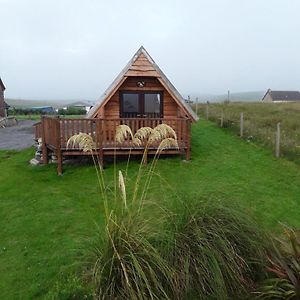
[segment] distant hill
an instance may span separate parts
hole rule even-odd
[[[234,93],[230,93],[230,101],[234,101],[251,102],[256,102],[261,100],[265,93],[265,91],[253,91],[251,92],[246,92]],[[227,100],[228,96],[227,94],[222,94],[224,95],[217,95],[215,99],[212,101],[222,101]]]
[[[10,106],[20,108],[26,108],[34,106],[51,106],[55,108],[60,108],[72,103],[79,102],[89,102],[92,106],[95,102],[81,99],[59,100],[38,100],[18,99],[14,99],[6,98],[5,100]],[[265,91],[254,91],[250,92],[230,93],[230,100],[235,102],[239,101],[246,102],[251,102],[260,101],[264,95]],[[193,102],[198,96],[199,103],[208,101],[211,102],[221,102],[227,99],[227,94],[216,95],[214,94],[191,93],[187,94],[182,95],[187,99],[189,95]]]
[[[11,107],[22,108],[27,108],[35,106],[51,106],[55,108],[60,108],[68,105],[68,104],[77,102],[81,101],[88,102],[92,104],[92,102],[90,101],[74,99],[68,100],[36,100],[18,99],[14,99],[6,98],[5,100]]]
[[[239,102],[237,101],[246,102],[256,102],[261,100],[265,93],[265,91],[253,91],[249,92],[230,93],[230,101]],[[195,100],[197,96],[199,100],[199,102],[207,102],[205,101],[214,102],[221,102],[227,100],[228,96],[227,94],[215,95],[211,94],[211,95],[207,94],[195,93],[191,93],[190,96],[192,101],[196,101]],[[184,97],[187,98],[187,96]]]

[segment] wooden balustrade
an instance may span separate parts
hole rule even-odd
[[[34,131],[35,139],[38,139],[42,137],[42,122],[40,122],[42,121],[38,122],[33,125],[34,127]]]
[[[70,137],[76,134],[83,133],[90,135],[96,143],[96,153],[99,154],[101,160],[103,160],[103,155],[114,149],[119,150],[122,154],[130,148],[137,151],[142,149],[142,147],[132,145],[131,141],[126,141],[120,145],[115,143],[115,134],[117,126],[122,124],[129,126],[134,135],[140,127],[149,127],[153,128],[160,124],[166,124],[173,128],[177,135],[178,144],[181,152],[185,151],[188,160],[190,157],[190,120],[182,118],[172,118],[168,119],[160,118],[151,119],[143,118],[131,118],[109,119],[89,119],[85,118],[79,119],[67,119],[55,117],[48,117],[44,116],[40,122],[35,124],[35,138],[42,138],[43,148],[42,146],[44,163],[48,163],[48,151],[49,149],[56,154],[58,161],[58,173],[62,174],[62,155],[80,155],[84,154],[80,150],[75,148],[67,149],[67,143]],[[157,145],[153,145],[151,148],[157,147]]]
[[[43,141],[44,143],[54,149],[58,147],[58,141],[60,141],[60,147],[64,150],[67,146],[67,142],[72,135],[83,133],[90,135],[96,143],[97,148],[111,148],[115,147],[115,134],[117,126],[121,124],[129,126],[134,135],[138,129],[142,127],[149,127],[153,128],[160,124],[166,124],[173,128],[177,134],[178,144],[182,147],[187,147],[187,139],[190,135],[189,120],[181,118],[171,119],[164,119],[160,118],[156,119],[131,118],[125,119],[63,119],[52,117],[43,117],[41,122],[35,124],[35,138],[42,137],[42,133],[44,134]],[[119,146],[122,148],[132,146],[127,142]],[[102,139],[98,139],[100,135]],[[101,133],[99,131],[101,127]]]

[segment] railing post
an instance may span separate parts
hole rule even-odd
[[[42,139],[42,152],[43,160],[43,164],[48,164],[48,151],[46,143],[46,123],[45,118],[46,117],[42,116],[41,123]]]
[[[275,154],[278,159],[280,156],[280,123],[277,123],[276,139],[275,148]]]
[[[57,171],[58,175],[62,175],[62,159],[61,142],[61,138],[60,125],[60,121],[59,117],[55,119],[55,129],[56,147],[57,165]]]

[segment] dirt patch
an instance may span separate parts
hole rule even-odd
[[[10,127],[2,128],[0,128],[0,149],[3,150],[21,150],[29,147],[33,145],[34,141],[34,130],[33,126],[36,122],[37,121],[23,120],[22,121],[18,121],[18,125]]]

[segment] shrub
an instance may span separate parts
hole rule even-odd
[[[284,237],[279,239],[277,237],[274,242],[274,247],[268,256],[268,264],[266,268],[269,273],[269,278],[263,282],[263,284],[257,292],[257,299],[300,299],[300,230],[294,230],[285,226]]]
[[[71,107],[67,107],[67,109],[59,109],[58,112],[59,115],[84,115],[86,114],[86,110],[85,108],[70,106]]]

